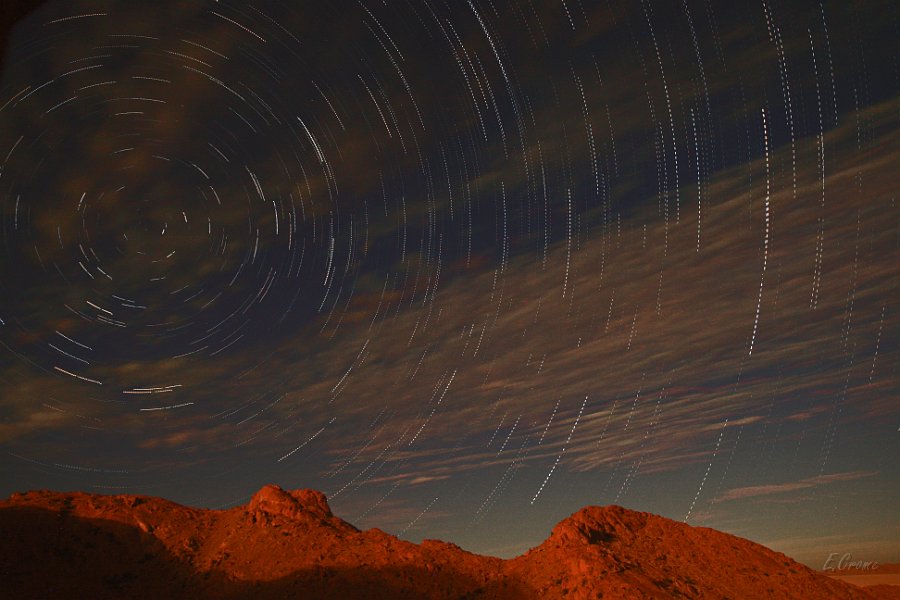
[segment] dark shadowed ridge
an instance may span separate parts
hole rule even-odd
[[[738,537],[615,506],[584,508],[558,524],[541,545],[510,561],[469,553],[450,543],[432,540],[413,545],[377,529],[362,531],[332,514],[323,493],[312,490],[287,491],[271,484],[258,491],[246,505],[224,510],[194,509],[155,497],[38,491],[14,495],[0,504],[0,572],[5,593],[17,598],[290,598],[509,598],[832,598],[849,599],[900,598],[900,587],[861,588],[823,576],[777,552]]]

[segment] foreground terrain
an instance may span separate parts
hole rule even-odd
[[[147,496],[109,496],[41,491],[15,494],[0,504],[0,576],[5,594],[17,598],[455,598],[774,598],[845,599],[900,598],[900,586],[861,587],[822,575],[777,552],[738,537],[615,506],[586,507],[559,523],[543,543],[518,557],[506,560],[469,553],[450,543],[430,540],[414,545],[374,528],[363,532],[332,514],[324,495],[314,490],[287,491],[270,484],[255,494],[248,504],[226,510],[195,509]]]

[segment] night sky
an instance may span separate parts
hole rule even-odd
[[[336,514],[362,528],[378,527],[407,539],[442,538],[477,552],[510,557],[544,540],[552,525],[585,504],[617,504],[744,536],[820,568],[832,551],[862,559],[900,562],[900,207],[896,193],[900,165],[900,16],[897,2],[486,0],[132,2],[50,1],[12,31],[0,88],[0,494],[39,488],[156,495],[195,506],[223,508],[243,503],[263,484],[322,489]]]

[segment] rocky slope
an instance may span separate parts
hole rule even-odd
[[[849,599],[900,598],[900,587],[861,588],[825,576],[757,544],[707,528],[699,528],[615,506],[586,507],[558,524],[543,544],[511,560],[475,555],[446,542],[427,540],[417,546],[376,529],[361,531],[333,515],[323,494],[312,490],[285,491],[276,486],[265,486],[246,505],[222,511],[189,508],[158,498],[139,496],[108,496],[40,491],[14,495],[0,503],[0,595],[17,598],[372,598],[710,598],[844,598]]]

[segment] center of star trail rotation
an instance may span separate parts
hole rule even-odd
[[[896,202],[897,120],[896,8],[889,2],[845,3],[565,2],[126,2],[47,2],[12,31],[0,88],[0,444],[4,491],[41,487],[146,493],[213,508],[241,504],[264,483],[322,489],[339,515],[410,538],[443,537],[476,551],[510,555],[545,537],[545,528],[581,505],[615,503],[737,533],[810,561],[822,552],[821,527],[847,545],[871,539],[873,553],[894,556],[898,473],[882,449],[897,446],[899,210]]]

